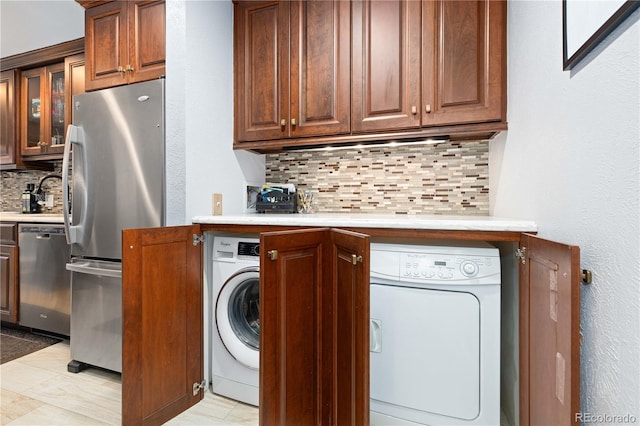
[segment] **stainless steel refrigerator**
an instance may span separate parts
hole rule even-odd
[[[70,346],[72,360],[68,365],[68,371],[77,372],[90,365],[122,372],[122,229],[156,227],[165,225],[164,199],[165,187],[164,78],[82,94],[73,97],[73,124],[68,127],[63,168],[63,191],[67,200],[71,197],[71,215],[65,210],[66,239],[71,246],[71,260],[66,267],[71,273],[71,301]],[[68,195],[69,169],[70,158],[72,192]]]

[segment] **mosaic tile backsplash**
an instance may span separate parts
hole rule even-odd
[[[489,215],[489,168],[488,164],[489,146],[487,141],[472,142],[452,142],[435,145],[383,147],[329,151],[303,151],[266,155],[266,183],[294,183],[298,189],[318,190],[317,211],[326,213],[335,212],[383,213],[409,214]]]
[[[21,212],[21,195],[29,183],[33,183],[37,189],[41,179],[51,174],[62,175],[62,162],[57,162],[54,166],[54,171],[36,171],[32,170],[10,171],[1,171],[0,196],[0,211],[7,212]],[[53,194],[54,205],[53,208],[42,207],[42,213],[54,213],[63,214],[62,191],[62,180],[53,178],[45,180],[42,185],[42,190],[48,194]]]

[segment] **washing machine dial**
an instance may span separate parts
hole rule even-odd
[[[479,269],[478,265],[475,262],[471,261],[463,261],[460,268],[462,273],[466,276],[469,277],[475,276],[478,273]]]

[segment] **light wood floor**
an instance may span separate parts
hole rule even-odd
[[[68,341],[64,341],[31,354],[4,364],[0,366],[0,384],[1,390],[0,425],[119,425],[121,421],[121,380],[118,374],[96,369],[88,369],[78,374],[68,373],[66,365],[70,360]],[[166,424],[173,425],[258,425],[258,408],[214,395],[207,391],[204,400]]]

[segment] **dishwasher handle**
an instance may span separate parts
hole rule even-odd
[[[116,269],[102,268],[94,266],[87,262],[87,263],[66,263],[66,269],[73,272],[83,273],[89,275],[104,276],[116,278],[122,278],[122,269]]]

